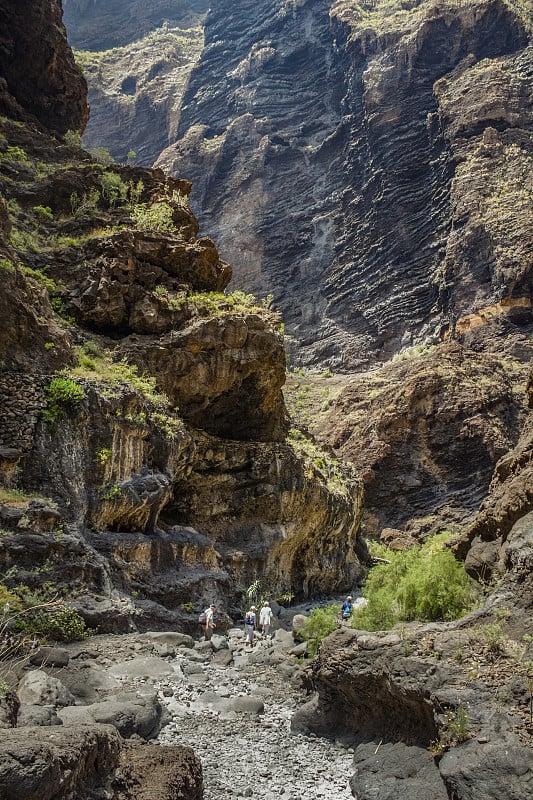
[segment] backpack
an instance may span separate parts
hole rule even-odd
[[[249,612],[247,612],[244,621],[245,625],[255,625],[255,620],[254,615]]]
[[[206,613],[205,611],[202,611],[199,616],[198,618],[198,622],[201,624],[205,624],[207,620]]]

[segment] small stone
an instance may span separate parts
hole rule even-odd
[[[250,797],[253,795],[253,791],[250,787],[246,787],[244,790],[243,795],[246,797]]]

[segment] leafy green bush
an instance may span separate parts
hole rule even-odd
[[[47,406],[43,413],[44,418],[49,422],[54,422],[61,416],[69,411],[73,411],[84,400],[85,396],[83,389],[78,383],[66,377],[55,377],[45,389],[47,397]]]
[[[64,606],[48,609],[41,609],[23,622],[25,632],[32,633],[53,641],[70,642],[84,639],[89,635],[89,631],[80,615],[74,609]]]
[[[388,629],[398,622],[417,619],[431,621],[457,619],[470,611],[479,596],[479,587],[466,573],[462,564],[457,561],[445,544],[450,535],[444,533],[433,537],[421,546],[402,551],[390,551],[385,548],[374,546],[373,551],[387,558],[391,563],[377,565],[370,571],[362,594],[369,603],[354,613],[353,627],[370,630]]]
[[[140,230],[149,231],[153,230],[157,231],[170,233],[174,232],[176,227],[173,221],[173,208],[167,203],[163,201],[151,205],[141,204],[134,207],[131,213],[136,225]]]
[[[129,187],[117,173],[111,171],[103,173],[100,177],[100,181],[102,189],[102,197],[106,199],[110,208],[114,208],[119,200],[123,203],[126,202],[129,191]]]
[[[33,207],[34,212],[39,216],[47,220],[53,220],[53,214],[51,208],[47,206],[37,205]]]
[[[338,605],[330,605],[321,608],[317,608],[312,610],[310,615],[300,632],[309,645],[309,651],[311,655],[315,655],[317,651],[320,641],[335,630],[338,626],[337,618],[339,613],[339,609]]]

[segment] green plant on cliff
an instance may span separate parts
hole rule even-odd
[[[175,232],[176,228],[173,218],[173,209],[167,202],[161,201],[150,205],[146,204],[140,204],[132,208],[131,214],[137,228],[146,231],[157,231],[165,233],[171,233]]]
[[[43,416],[47,422],[54,423],[63,415],[74,412],[85,399],[85,394],[82,388],[79,384],[67,377],[59,376],[52,379],[49,385],[45,388],[45,392],[47,399],[47,405],[43,412]]]
[[[105,466],[111,458],[113,454],[111,449],[106,447],[101,447],[97,452],[95,458],[95,462],[100,466]]]
[[[398,622],[418,619],[431,621],[457,619],[472,609],[480,597],[480,587],[467,575],[463,565],[456,560],[446,544],[450,534],[442,533],[431,538],[423,545],[400,551],[392,551],[380,545],[373,545],[371,549],[373,555],[385,558],[390,563],[380,563],[370,571],[362,594],[368,601],[367,605],[353,613],[352,627],[369,630],[388,629]]]
[[[96,380],[113,385],[118,385],[122,383],[128,384],[139,391],[143,396],[159,407],[168,407],[167,397],[157,391],[155,378],[139,373],[137,365],[130,364],[124,359],[114,362],[111,351],[101,350],[92,342],[87,342],[78,350],[78,366],[65,373],[69,375]]]
[[[296,455],[304,461],[310,474],[319,474],[325,481],[327,486],[331,491],[346,494],[348,490],[347,475],[340,462],[321,448],[304,432],[296,428],[290,428],[287,437],[287,443],[291,445]]]
[[[109,171],[103,173],[100,177],[100,181],[102,189],[102,196],[107,202],[111,210],[116,206],[118,202],[125,203],[129,194],[129,185],[115,172]]]

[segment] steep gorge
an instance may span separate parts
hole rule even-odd
[[[381,535],[387,525],[402,526],[396,533],[425,536],[448,519],[463,533],[454,546],[472,575],[502,579],[484,607],[464,620],[383,635],[341,630],[324,643],[306,678],[316,697],[294,720],[294,728],[349,736],[357,746],[351,789],[356,797],[412,797],[414,764],[438,798],[524,800],[533,776],[526,682],[531,655],[531,420],[521,384],[531,357],[529,279],[531,242],[527,216],[531,117],[525,77],[530,57],[524,26],[507,5],[479,0],[456,16],[441,7],[414,6],[377,37],[358,29],[351,4],[338,6],[333,29],[323,28],[329,6],[312,2],[262,5],[256,13],[270,30],[295,24],[293,46],[280,59],[276,40],[255,50],[242,28],[243,52],[223,47],[231,9],[223,3],[227,17],[203,57],[236,59],[234,121],[214,81],[204,101],[211,120],[185,133],[207,149],[215,175],[233,186],[235,206],[225,199],[224,214],[248,213],[255,226],[255,185],[245,175],[279,182],[299,214],[317,173],[320,203],[331,173],[334,191],[322,222],[342,225],[348,247],[333,246],[343,298],[373,281],[365,318],[373,322],[364,337],[345,307],[339,318],[325,278],[317,280],[327,304],[325,339],[310,317],[308,360],[328,357],[333,367],[362,366],[426,335],[425,319],[442,326],[435,347],[404,353],[373,372],[356,377],[325,410],[322,428],[312,421],[325,447],[291,430],[282,395],[285,367],[279,316],[251,297],[226,291],[232,273],[211,239],[201,236],[188,202],[190,178],[169,178],[157,169],[101,164],[62,133],[83,126],[85,89],[64,43],[55,42],[54,111],[17,88],[23,54],[13,47],[3,72],[0,153],[0,280],[3,419],[0,444],[1,516],[0,563],[10,586],[52,584],[63,588],[88,623],[112,632],[177,628],[193,631],[199,606],[212,598],[236,615],[242,589],[259,576],[275,591],[295,590],[299,597],[345,591],[361,579],[364,546],[358,529],[364,506],[370,532]],[[306,100],[290,139],[314,109],[317,128],[300,131],[305,156],[255,116],[248,78],[257,74],[275,81],[301,71]],[[413,147],[430,136],[415,192],[399,218],[387,212],[401,197],[407,111],[426,120],[430,82],[448,121],[448,135],[440,140],[431,125],[413,125]],[[358,64],[365,97],[365,160],[346,134],[345,103],[327,92],[346,54]],[[80,728],[66,747],[70,764],[78,761],[77,750],[89,754],[68,779],[91,782],[99,764],[114,769],[122,743],[99,728],[97,734]],[[313,249],[303,234],[291,252],[295,226],[265,192],[261,226],[289,252],[300,285],[299,258]],[[314,105],[301,29],[322,53],[324,105]],[[411,80],[410,58],[416,63],[422,106],[414,110],[400,79],[393,99],[384,75]],[[405,273],[405,304],[398,260],[413,236],[427,271]],[[501,92],[501,108],[491,96],[481,125],[474,83],[488,73]],[[446,239],[439,271],[430,257],[450,206],[461,229]],[[467,741],[448,742],[451,716],[465,705],[472,724]],[[247,201],[218,156],[238,146]],[[505,656],[496,662],[482,623],[503,625]],[[194,778],[194,796],[201,796],[198,761],[180,749],[180,769]],[[423,275],[434,280],[441,318],[424,305]],[[456,45],[447,56],[445,77],[433,43],[450,34]],[[341,270],[349,251],[367,259],[362,277]],[[321,143],[332,107],[343,112],[336,135]],[[32,7],[56,34],[59,26],[43,0]],[[342,172],[351,162],[353,185],[365,195],[362,213]],[[292,158],[311,165],[297,194]],[[295,332],[296,294],[291,286],[286,315]],[[387,59],[388,46],[397,47],[388,71],[364,59]],[[38,48],[29,73],[41,74],[48,63]],[[325,57],[335,28],[343,56]],[[67,378],[67,396],[53,396],[52,380]],[[487,274],[472,277],[469,266],[488,258]],[[427,748],[438,735],[447,750],[432,757]],[[428,169],[445,170],[446,182],[430,184]],[[25,25],[7,0],[0,13]],[[477,109],[465,129],[464,97]],[[356,468],[332,460],[328,442]],[[405,17],[416,37],[397,38]],[[334,158],[337,137],[344,142],[342,168]],[[279,97],[279,121],[287,117],[287,96]],[[465,651],[479,658],[474,676]],[[449,70],[473,46],[475,55]],[[198,113],[188,100],[181,115]],[[387,142],[396,114],[402,122]]]
[[[261,295],[272,291],[301,362],[349,371],[388,358],[411,344],[432,343],[495,317],[530,326],[531,231],[526,219],[531,213],[531,106],[527,88],[531,73],[531,51],[524,22],[510,4],[483,1],[460,5],[418,3],[405,10],[393,3],[266,2],[260,9],[248,1],[215,4],[205,22],[205,48],[184,96],[176,141],[158,161],[175,172],[186,168],[194,186],[192,197],[202,225],[208,225],[245,286]],[[512,228],[512,248],[501,238]]]

